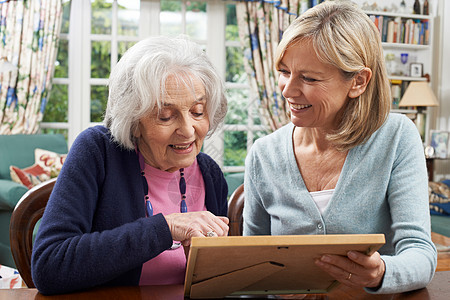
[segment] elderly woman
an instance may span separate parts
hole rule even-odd
[[[436,266],[437,254],[430,237],[430,222],[427,187],[427,174],[423,148],[419,134],[413,123],[403,115],[389,113],[391,98],[378,30],[364,12],[347,2],[327,1],[310,9],[294,21],[285,32],[277,49],[275,63],[279,71],[279,86],[290,110],[291,122],[273,133],[256,141],[246,160],[245,186],[244,235],[335,234],[385,233],[386,244],[371,256],[350,250],[346,256],[324,255],[317,259],[316,264],[341,283],[355,287],[363,287],[370,293],[387,293],[407,291],[424,287],[432,280]]]
[[[200,47],[184,38],[153,37],[139,42],[127,51],[110,75],[108,103],[104,122],[106,126],[95,126],[81,133],[72,146],[51,195],[42,220],[33,250],[32,261],[32,277],[37,288],[44,294],[64,293],[95,286],[116,285],[183,284],[187,260],[183,246],[189,246],[191,237],[223,236],[228,234],[227,203],[227,185],[219,166],[208,156],[200,151],[205,137],[214,131],[224,119],[227,107],[223,83],[205,54]]]

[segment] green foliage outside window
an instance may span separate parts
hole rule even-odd
[[[111,34],[112,26],[112,4],[110,1],[100,0],[91,0],[91,34]]]
[[[53,105],[47,105],[46,108],[43,121],[46,122],[68,122],[68,85],[53,84],[51,92],[49,102]]]
[[[91,121],[94,122],[101,122],[103,121],[104,113],[105,110],[108,97],[108,87],[106,86],[91,86]]]
[[[161,11],[168,11],[177,12],[181,11],[182,5],[181,1],[166,0],[162,0],[160,1]],[[197,11],[206,12],[206,8],[207,6],[206,1],[188,1],[186,4],[186,10],[189,11]]]

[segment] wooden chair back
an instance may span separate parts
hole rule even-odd
[[[241,236],[243,232],[243,216],[242,216],[244,205],[244,186],[242,183],[233,193],[230,197],[228,204],[229,231],[229,236]]]
[[[31,272],[31,260],[33,237],[33,232],[36,224],[41,218],[43,214],[50,195],[53,189],[56,179],[55,177],[34,187],[25,193],[16,205],[11,217],[10,226],[10,242],[12,255],[17,268],[22,278],[30,289],[35,287],[32,279]]]

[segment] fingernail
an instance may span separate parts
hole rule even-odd
[[[331,262],[331,258],[329,256],[325,255],[321,257],[321,261],[328,263]]]
[[[357,257],[356,253],[353,251],[349,251],[347,254],[348,257],[352,259],[356,259]]]

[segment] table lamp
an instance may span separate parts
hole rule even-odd
[[[425,117],[424,110],[429,106],[440,106],[435,96],[428,83],[424,81],[412,81],[408,86],[399,103],[399,107],[406,107],[413,106],[417,107],[417,113],[415,123],[418,130],[422,138],[425,136]]]

